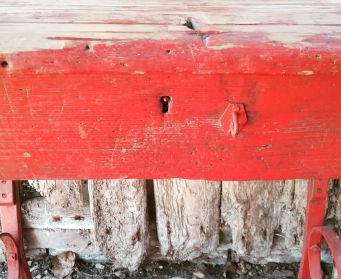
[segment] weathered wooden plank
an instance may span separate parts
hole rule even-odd
[[[338,109],[341,105],[338,85],[341,81],[341,61],[339,51],[331,45],[329,50],[317,49],[295,49],[261,43],[256,45],[250,38],[246,47],[216,50],[206,49],[198,37],[191,35],[179,41],[140,41],[110,45],[96,45],[92,52],[85,50],[86,42],[81,42],[77,47],[56,51],[20,53],[7,57],[10,65],[1,69],[0,106],[0,174],[3,179],[56,178],[72,179],[93,178],[169,178],[176,177],[194,179],[229,180],[307,178],[315,175],[338,177],[341,171],[339,160],[341,153],[340,145],[341,117]],[[227,127],[222,125],[221,117],[230,103],[241,103],[245,106],[248,121],[236,138],[232,138]],[[169,113],[162,113],[160,99],[164,93],[172,97]]]
[[[31,186],[35,188],[50,204],[58,208],[65,208],[77,210],[82,210],[84,197],[83,195],[86,190],[83,185],[81,180],[30,180],[29,182]]]
[[[90,216],[90,211],[88,203],[83,207],[76,209],[68,207],[65,209],[58,207],[60,206],[51,205],[45,198],[41,197],[37,197],[26,201],[22,204],[23,228],[48,229],[68,229],[72,230],[81,229],[93,229],[93,225],[92,220]]]
[[[146,254],[149,241],[147,214],[147,205],[146,180],[89,180],[89,192],[91,212],[94,225],[94,230],[93,230],[95,242],[98,248],[112,260],[115,267],[123,267],[133,271],[139,266]]]
[[[28,248],[40,248],[55,249],[61,251],[72,251],[77,253],[83,251],[87,251],[92,250],[94,253],[99,251],[92,240],[91,234],[92,234],[91,230],[86,230],[78,229],[80,230],[60,229],[24,229],[24,240]]]
[[[223,182],[222,191],[221,216],[226,239],[232,237],[232,247],[239,254],[249,258],[253,261],[258,262],[271,255],[279,255],[284,253],[288,257],[297,258],[297,253],[300,253],[303,235],[303,227],[305,220],[305,213],[307,186],[307,181],[301,180],[289,180],[285,181],[279,181]]]
[[[81,3],[66,1],[42,1],[34,0],[22,1],[19,6],[15,0],[1,1],[0,8],[1,33],[0,52],[10,52],[41,49],[62,48],[70,44],[70,42],[81,38],[106,40],[119,39],[173,39],[177,37],[176,32],[191,32],[184,24],[187,18],[192,18],[203,24],[195,24],[194,27],[203,26],[206,31],[235,32],[236,33],[258,32],[266,36],[269,42],[276,40],[282,43],[291,44],[311,45],[312,41],[306,40],[311,36],[324,33],[341,32],[340,18],[341,4],[336,1],[281,1],[274,1],[265,4],[260,1],[221,1],[188,0],[184,6],[182,1],[173,1],[169,3],[163,0],[149,1],[133,0],[128,4],[121,1],[107,1],[99,6],[95,0],[88,0]],[[214,32],[209,33],[214,36]]]
[[[161,179],[154,181],[154,187],[157,222],[157,231],[160,244],[161,254],[177,260],[190,260],[199,256],[203,253],[208,253],[213,251],[217,248],[219,241],[219,210],[221,187],[221,183],[201,180],[196,181],[192,180],[176,179]]]

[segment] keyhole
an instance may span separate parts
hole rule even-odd
[[[168,113],[169,111],[169,104],[171,100],[171,97],[169,96],[161,96],[160,100],[162,108],[162,112],[164,113]]]

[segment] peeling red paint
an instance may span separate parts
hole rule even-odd
[[[106,178],[132,177],[139,178],[179,177],[226,180],[304,178],[315,176],[336,177],[341,174],[341,116],[340,112],[341,56],[337,42],[324,49],[300,49],[242,39],[238,41],[238,47],[215,50],[205,47],[197,37],[186,35],[183,40],[117,42],[110,45],[99,44],[91,46],[91,51],[86,50],[87,42],[76,42],[75,46],[59,50],[45,50],[2,55],[0,60],[7,61],[9,66],[0,69],[0,175],[1,179]],[[219,119],[229,103],[239,103],[245,106],[248,122],[234,139],[222,131]],[[171,96],[171,111],[163,114],[160,102],[161,96]]]

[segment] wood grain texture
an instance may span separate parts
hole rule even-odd
[[[61,251],[72,251],[76,253],[84,251],[92,250],[94,253],[99,252],[95,245],[92,241],[91,236],[91,230],[80,230],[58,229],[25,229],[24,234],[24,240],[28,248],[38,248],[55,249]]]
[[[341,174],[340,151],[341,122],[339,88],[341,81],[341,60],[340,1],[277,0],[265,4],[261,1],[197,1],[191,0],[184,5],[181,1],[167,2],[159,0],[125,2],[113,0],[100,3],[90,0],[81,3],[70,1],[5,0],[0,3],[0,45],[0,84],[0,179],[66,179],[175,178],[222,180],[243,180],[308,178],[314,176],[337,177]],[[249,121],[236,138],[232,138],[220,118],[230,103],[244,104]],[[162,113],[160,99],[164,95],[172,97],[169,113]]]
[[[260,262],[271,255],[283,253],[283,251],[292,251],[286,256],[291,257],[300,257],[294,254],[299,253],[303,239],[303,227],[305,220],[305,212],[307,188],[307,181],[301,180],[288,180],[286,181],[276,181],[228,182],[224,181],[222,188],[221,217],[226,234],[232,237],[233,249],[240,255],[246,257],[254,262]]]
[[[154,181],[155,202],[157,218],[157,229],[160,246],[161,254],[176,260],[191,260],[199,256],[203,253],[213,252],[217,248],[219,241],[219,210],[221,187],[221,182],[198,181],[178,179],[162,179]]]
[[[29,184],[33,187],[52,205],[56,207],[61,209],[66,208],[77,210],[82,210],[84,203],[84,197],[83,193],[85,190],[81,180],[30,180]]]
[[[107,256],[113,261],[114,268],[127,268],[130,270],[136,270],[146,255],[149,241],[147,213],[146,181],[142,180],[89,180],[89,191],[91,212],[94,225],[93,233],[96,245]]]
[[[103,40],[160,39],[173,39],[184,33],[192,32],[184,24],[188,18],[193,19],[195,29],[203,32],[207,32],[214,37],[216,32],[224,32],[233,34],[253,32],[263,33],[267,41],[278,41],[285,44],[306,46],[315,44],[306,39],[313,35],[320,34],[333,34],[341,32],[340,21],[341,5],[339,1],[332,0],[324,1],[315,0],[309,1],[278,0],[265,3],[261,1],[229,1],[219,0],[209,1],[201,0],[197,1],[189,0],[185,4],[181,1],[150,0],[146,1],[136,0],[128,2],[113,0],[102,1],[100,6],[96,0],[76,1],[52,1],[27,0],[19,2],[12,0],[1,1],[0,10],[0,32],[2,39],[0,45],[0,52],[12,52],[26,50],[61,48],[72,44],[76,39]],[[224,47],[230,45],[225,43]]]
[[[172,178],[176,177],[194,179],[226,180],[308,178],[317,175],[337,178],[341,172],[341,157],[340,140],[341,122],[339,90],[341,67],[340,53],[336,38],[330,38],[330,45],[315,49],[292,48],[258,42],[257,37],[234,37],[245,46],[216,50],[206,48],[199,37],[189,35],[177,41],[152,41],[117,42],[113,45],[97,44],[91,51],[85,50],[86,42],[79,42],[76,47],[52,51],[23,52],[6,56],[9,66],[0,69],[0,178],[5,179],[27,179],[142,178]],[[235,139],[223,127],[220,119],[229,103],[243,103],[249,120]],[[164,95],[171,96],[170,113],[162,113],[160,99]]]
[[[70,230],[79,229],[93,229],[93,225],[92,220],[90,216],[90,212],[89,205],[85,205],[81,208],[76,209],[71,207],[64,208],[60,208],[59,205],[56,206],[48,202],[46,198],[41,197],[37,197],[26,201],[22,204],[23,228],[50,229],[72,229]]]

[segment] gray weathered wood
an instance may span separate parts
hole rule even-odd
[[[94,234],[95,242],[99,249],[112,260],[115,267],[124,267],[130,270],[136,270],[142,261],[146,254],[149,240],[148,232],[147,213],[147,208],[146,181],[130,179],[132,180],[89,180],[89,187],[90,206],[94,227]]]
[[[76,230],[58,229],[24,229],[24,241],[28,248],[34,248],[32,249],[41,248],[56,249],[62,251],[72,251],[77,253],[86,250],[90,250],[94,252],[98,252],[92,240],[91,235],[91,230],[83,229]]]
[[[202,254],[214,251],[217,247],[219,240],[219,210],[221,187],[221,183],[201,180],[196,181],[192,180],[176,179],[161,179],[154,181],[154,188],[157,219],[157,231],[162,255],[166,255],[173,259],[184,260],[190,260],[196,258]]]
[[[50,204],[60,208],[80,209],[83,207],[84,191],[84,187],[81,180],[29,180],[29,184],[33,187],[44,197],[45,197]]]
[[[307,182],[303,180],[289,180],[287,181],[269,181],[233,182],[223,182],[222,191],[221,216],[226,239],[229,234],[232,238],[232,247],[236,250],[239,255],[245,256],[256,262],[280,251],[300,251],[300,247],[302,243],[303,230],[305,219],[305,214]]]
[[[45,198],[41,197],[37,197],[26,201],[22,204],[23,228],[50,229],[69,229],[73,230],[78,229],[93,229],[93,224],[90,216],[90,212],[89,205],[85,203],[84,207],[77,209],[72,208],[68,208],[64,209],[57,206],[51,205]]]

